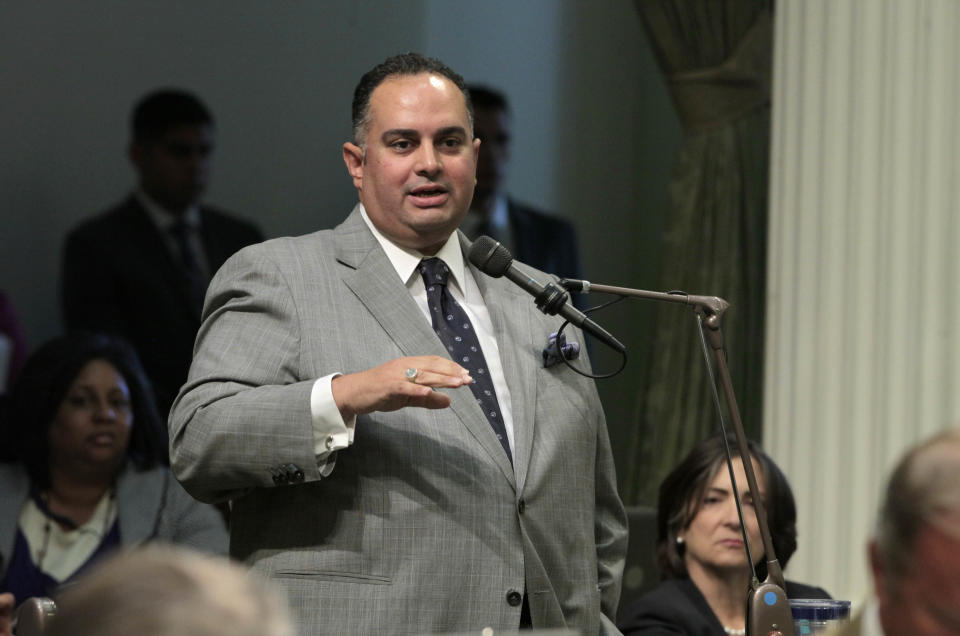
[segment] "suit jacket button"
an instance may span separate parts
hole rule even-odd
[[[518,511],[520,515],[524,514],[525,510],[525,500],[521,498],[518,503]]]
[[[509,605],[516,607],[522,603],[522,597],[521,593],[513,589],[512,589],[507,592],[506,599]]]

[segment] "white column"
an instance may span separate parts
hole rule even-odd
[[[788,567],[789,578],[821,585],[837,597],[860,602],[870,591],[865,546],[874,522],[881,488],[895,460],[911,442],[960,422],[960,319],[960,230],[957,182],[960,178],[960,2],[946,0],[785,0],[776,7],[764,440],[765,446],[790,478],[798,503],[799,548]]]

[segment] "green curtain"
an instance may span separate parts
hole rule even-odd
[[[727,359],[747,435],[758,440],[761,432],[768,175],[770,127],[770,76],[772,61],[771,2],[752,0],[636,0],[636,4],[685,131],[671,177],[660,268],[661,291],[682,290],[689,293],[720,296],[732,304],[723,321]],[[655,503],[659,482],[690,448],[718,426],[692,311],[687,306],[660,304],[655,308],[652,349],[640,372],[636,424],[630,441],[632,461],[624,478],[623,495],[628,504]]]

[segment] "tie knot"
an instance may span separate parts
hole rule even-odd
[[[446,285],[450,272],[448,266],[440,258],[435,258],[423,259],[419,265],[419,270],[427,286],[434,285]]]

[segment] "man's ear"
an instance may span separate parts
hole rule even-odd
[[[350,142],[343,143],[343,158],[348,172],[352,178],[354,184],[358,191],[362,191],[362,183],[364,163],[364,153],[362,148]]]

